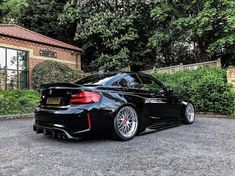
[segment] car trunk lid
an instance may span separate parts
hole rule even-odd
[[[70,105],[71,96],[81,91],[81,88],[82,86],[70,83],[55,83],[53,84],[46,84],[42,86],[41,95],[41,100],[40,104],[44,106],[58,106],[56,107],[62,106],[66,106]]]
[[[49,84],[43,85],[41,93],[41,103],[40,101],[41,106],[46,107],[62,107],[72,105],[95,103],[99,101],[101,96],[99,93],[92,91],[92,89],[80,85],[69,83],[57,83],[53,84]]]

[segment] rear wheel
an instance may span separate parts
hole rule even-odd
[[[124,106],[119,110],[114,119],[114,130],[113,128],[114,137],[119,140],[129,140],[133,138],[136,134],[138,129],[139,122],[138,120],[138,116],[134,108],[130,106]]]
[[[184,123],[187,124],[192,124],[194,122],[195,116],[195,110],[194,106],[190,103],[188,103],[185,109],[184,118]]]

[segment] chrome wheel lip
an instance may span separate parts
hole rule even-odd
[[[191,103],[188,103],[187,107],[186,105],[186,114],[187,120],[191,123],[194,121],[195,117],[195,111],[194,107]]]
[[[136,133],[138,126],[138,119],[136,111],[132,107],[128,106],[121,108],[116,116],[116,124],[118,132],[124,137],[127,138],[132,138]]]

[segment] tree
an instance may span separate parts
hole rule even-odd
[[[87,50],[91,47],[96,50],[93,55],[96,57],[95,63],[103,69],[106,70],[113,70],[120,69],[123,65],[127,65],[132,61],[128,60],[130,57],[130,51],[135,42],[139,37],[133,25],[134,16],[123,16],[118,13],[113,13],[109,11],[105,11],[107,12],[102,12],[98,13],[90,18],[89,21],[82,26],[84,28],[79,28],[76,35],[76,39],[85,41],[89,42],[87,46]]]
[[[27,5],[27,0],[3,0],[1,1],[0,2],[0,15],[1,17],[0,22],[3,23],[18,23],[21,17],[22,11],[27,8],[28,4]]]
[[[150,24],[152,20],[149,14],[151,7],[153,7],[153,3],[147,3],[143,0],[122,1],[114,0],[106,0],[100,1],[90,0],[88,1],[78,1],[74,5],[74,1],[73,1],[66,5],[63,13],[61,14],[60,19],[61,23],[68,26],[75,23],[77,26],[75,40],[83,46],[84,54],[83,61],[85,57],[86,64],[90,63],[105,70],[116,70],[121,68],[122,66],[131,65],[135,70],[146,65],[151,65],[154,61],[151,51],[146,45],[150,35],[149,32],[152,26]]]
[[[64,7],[67,2],[67,0],[36,0],[38,1],[32,0],[28,0],[28,6],[24,11],[21,18],[20,23],[21,24],[25,27],[32,30],[57,39],[65,41],[71,43],[73,42],[73,31],[67,31],[67,30],[66,26],[63,26],[59,25],[59,23],[58,19],[59,15],[63,10]],[[73,28],[74,32],[75,34],[75,28],[74,30]]]
[[[104,70],[117,70],[124,66],[130,65],[133,70],[137,71],[143,69],[152,68],[156,63],[156,66],[166,66],[179,64],[181,62],[186,64],[211,60],[221,57],[225,61],[225,65],[233,62],[233,56],[235,52],[235,0],[160,0],[156,1],[152,0],[64,0],[27,0],[28,6],[23,11],[19,23],[26,27],[35,31],[66,42],[83,47],[83,56],[82,62],[85,70],[89,71],[89,65],[93,68],[100,68]],[[18,0],[8,0],[3,2],[16,1]]]
[[[235,4],[233,0],[206,0],[208,1],[200,0],[189,1],[173,0],[159,0],[156,6],[151,12],[152,17],[158,24],[155,33],[150,40],[150,44],[158,49],[159,47],[164,48],[164,44],[168,42],[168,46],[173,44],[173,46],[175,42],[188,46],[189,51],[192,51],[197,59],[198,62],[207,61],[216,58],[218,54],[223,50],[234,44],[235,40]],[[166,30],[162,29],[166,27]],[[166,24],[166,26],[161,26]]]

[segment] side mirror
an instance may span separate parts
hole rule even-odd
[[[173,89],[172,91],[171,87],[167,86],[164,88],[165,93],[168,95],[173,93]]]

